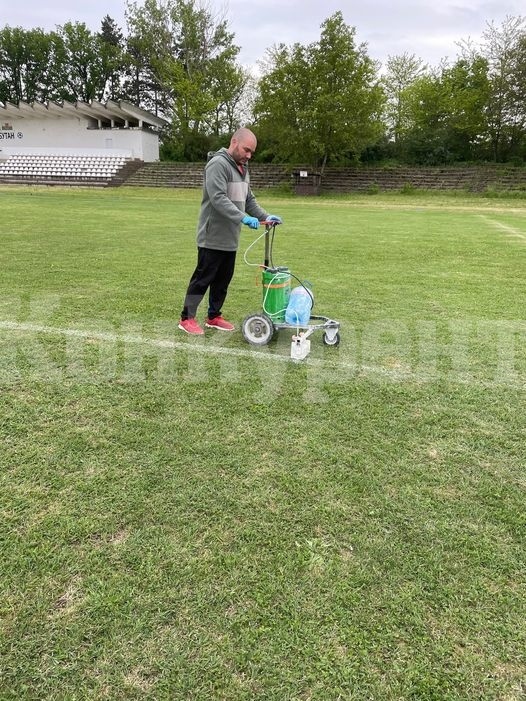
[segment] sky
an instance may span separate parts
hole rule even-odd
[[[471,38],[477,44],[489,22],[499,27],[507,16],[520,17],[524,12],[524,1],[519,0],[367,0],[360,2],[349,0],[201,0],[218,17],[224,17],[235,36],[234,43],[240,47],[239,62],[257,71],[257,63],[273,45],[283,43],[289,46],[297,42],[305,44],[319,40],[321,23],[338,10],[342,11],[345,23],[356,28],[356,44],[366,43],[368,56],[384,65],[390,55],[412,54],[430,66],[436,66],[445,58],[454,61],[459,52],[457,42]],[[0,26],[20,26],[26,29],[41,27],[48,31],[68,21],[83,22],[94,31],[99,31],[102,17],[109,14],[126,33],[125,0],[92,0],[82,3],[75,3],[70,0],[0,0]]]

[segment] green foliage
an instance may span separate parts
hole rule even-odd
[[[16,103],[20,101],[29,102],[55,100],[100,100],[106,97],[119,97],[119,78],[124,62],[121,45],[122,36],[111,18],[106,16],[102,34],[95,34],[82,23],[67,23],[53,32],[47,33],[40,29],[26,31],[20,28],[0,30],[0,100]]]
[[[244,93],[249,81],[248,73],[235,63],[238,50],[224,20],[217,21],[211,11],[193,0],[147,0],[127,4],[128,33],[125,39],[121,30],[108,15],[103,18],[100,33],[94,33],[81,22],[68,22],[53,32],[5,28],[0,31],[0,101],[18,102],[23,101],[126,99],[172,121],[171,137],[181,141],[180,148],[166,147],[165,152],[179,152],[183,158],[196,156],[202,149],[197,145],[213,134],[218,138],[238,127],[243,107]]]
[[[160,159],[165,160],[195,162],[199,162],[206,161],[208,152],[218,150],[221,145],[217,137],[197,132],[190,132],[183,141],[175,135],[175,136],[165,138],[160,147]]]
[[[488,121],[494,157],[496,161],[507,161],[511,156],[519,154],[526,144],[526,71],[526,45],[525,18],[513,18],[508,16],[499,31],[492,24],[487,30],[484,36],[484,47],[489,65],[491,80],[491,99],[488,105]]]
[[[104,95],[107,77],[104,64],[104,55],[101,49],[103,43],[100,36],[91,32],[84,23],[74,23],[68,22],[58,29],[58,36],[61,41],[61,60],[68,71],[61,95],[62,99],[72,101],[81,100],[87,102],[94,100],[101,100]]]
[[[382,78],[382,85],[386,98],[384,109],[387,131],[386,135],[400,150],[400,143],[412,126],[410,107],[411,102],[410,95],[410,89],[417,79],[423,75],[426,67],[422,63],[414,54],[404,54],[397,56],[392,56],[387,59],[386,72]]]
[[[172,47],[172,38],[169,25],[168,7],[155,0],[146,0],[142,5],[136,2],[127,2],[126,18],[128,27],[127,48],[129,56],[129,66],[125,82],[125,88],[133,97],[133,101],[157,114],[166,112],[169,102],[169,95],[162,85],[160,74],[160,70]]]
[[[526,37],[523,18],[507,17],[499,28],[489,24],[478,47],[468,41],[461,45],[461,55],[452,66],[444,62],[434,71],[421,72],[417,59],[406,55],[389,60],[384,84],[388,99],[387,119],[391,127],[394,143],[393,154],[402,160],[414,163],[429,164],[488,160],[521,162],[526,152],[526,49]]]
[[[502,199],[507,200],[511,199],[524,200],[526,194],[526,190],[524,186],[519,186],[512,189],[505,188],[507,189],[502,188],[497,185],[492,186],[489,186],[484,190],[483,195],[491,199]]]
[[[107,15],[103,19],[101,25],[101,30],[99,34],[102,69],[103,75],[105,82],[105,89],[104,98],[115,100],[125,96],[121,82],[121,77],[125,69],[127,62],[124,51],[124,39],[122,31],[111,17]]]
[[[457,162],[470,161],[484,151],[484,145],[487,138],[487,126],[484,115],[489,98],[488,63],[482,58],[477,56],[471,60],[460,59],[452,66],[443,66],[440,71],[416,77],[404,91],[406,127],[399,135],[396,152],[410,162],[429,165]]]
[[[389,57],[383,77],[378,76],[378,64],[369,57],[365,45],[356,44],[356,29],[346,24],[340,11],[323,21],[319,41],[308,44],[279,45],[268,50],[259,81],[237,63],[239,49],[225,19],[208,5],[197,0],[137,0],[126,4],[127,36],[107,14],[102,20],[100,32],[94,33],[83,23],[70,21],[52,31],[5,27],[0,30],[0,102],[125,99],[168,119],[172,127],[162,134],[165,154],[189,159],[201,153],[208,138],[224,140],[240,125],[253,125],[259,137],[257,160],[305,163],[322,171],[326,164],[370,163],[393,159],[403,163],[436,164],[489,161],[523,164],[526,160],[526,44],[525,18],[507,16],[499,28],[489,22],[478,46],[469,40],[460,43],[460,54],[452,64],[445,60],[431,69],[412,53]]]
[[[48,34],[40,29],[27,30],[7,26],[0,30],[0,101],[16,103],[20,101],[31,102],[38,100],[57,99],[60,95],[60,87],[64,79],[61,68],[61,44],[58,36],[54,31]]]
[[[310,163],[322,169],[327,162],[336,163],[358,156],[364,148],[379,137],[382,127],[379,117],[382,100],[382,94],[376,74],[377,67],[367,55],[364,46],[355,46],[355,29],[344,24],[342,12],[337,12],[323,23],[320,41],[305,47],[297,44],[289,48],[281,45],[269,53],[268,67],[259,84],[259,93],[255,106],[255,120],[267,147],[272,143],[276,159]]]
[[[236,112],[247,78],[245,72],[237,66],[236,59],[239,49],[233,43],[233,35],[229,32],[225,21],[216,21],[210,9],[199,5],[193,0],[170,0],[162,5],[155,0],[146,0],[145,5],[129,4],[127,16],[131,34],[129,40],[133,54],[132,73],[134,92],[156,112],[160,112],[171,119],[171,138],[181,141],[179,151],[182,156],[196,154],[196,144],[205,140],[211,132],[217,136],[236,127]]]

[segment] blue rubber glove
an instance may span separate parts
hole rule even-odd
[[[242,218],[242,223],[248,226],[253,229],[255,229],[259,228],[260,223],[258,219],[257,218],[246,215]]]
[[[282,222],[282,218],[276,215],[270,215],[270,213],[267,217],[267,221],[275,222],[279,224],[283,223]]]

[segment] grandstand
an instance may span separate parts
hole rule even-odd
[[[124,101],[91,102],[87,103],[78,101],[74,103],[36,103],[0,104],[0,183],[82,184],[104,186],[120,184],[146,162],[154,162],[159,160],[159,130],[168,124],[166,120]]]

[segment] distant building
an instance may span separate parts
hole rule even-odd
[[[166,120],[123,100],[118,102],[109,100],[105,104],[94,101],[87,103],[79,101],[72,103],[38,103],[0,104],[0,160],[15,155],[49,155],[118,156],[150,162],[159,160],[159,130],[168,124]]]

